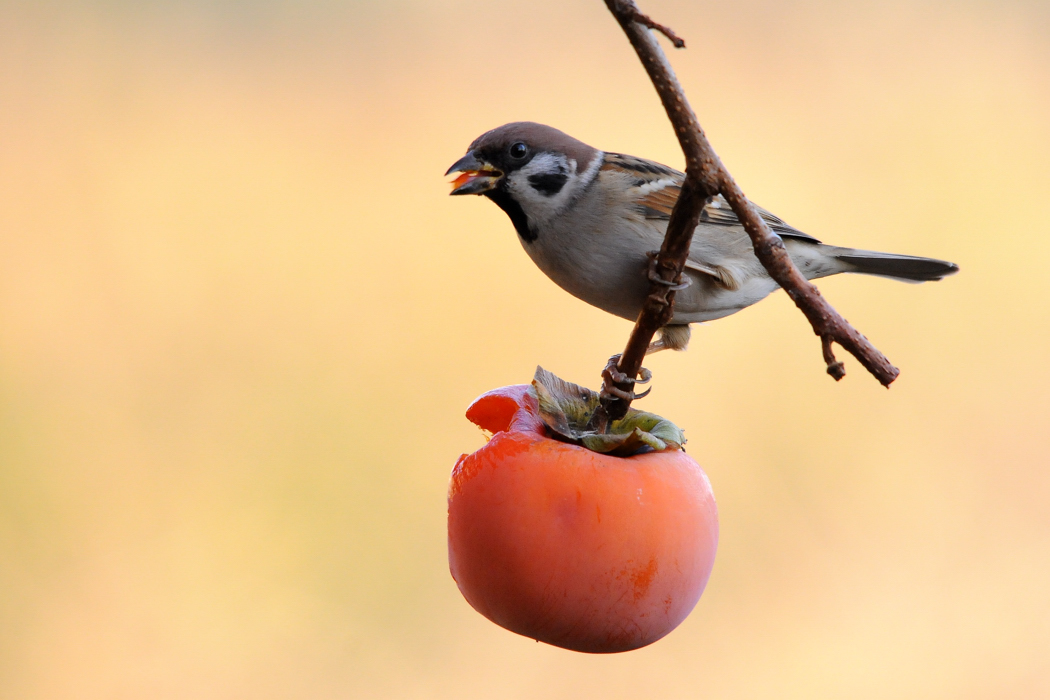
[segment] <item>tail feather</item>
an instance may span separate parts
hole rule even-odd
[[[941,260],[911,256],[860,250],[848,250],[835,255],[836,258],[849,266],[848,272],[853,272],[887,277],[903,281],[913,282],[936,281],[959,271],[957,264]]]

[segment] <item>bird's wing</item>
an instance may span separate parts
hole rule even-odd
[[[635,208],[645,219],[668,220],[680,194],[685,175],[679,171],[648,160],[617,153],[607,153],[601,170],[616,171],[631,177],[632,183],[632,194]],[[719,226],[740,226],[739,220],[725,199],[720,195],[715,195],[701,212],[700,223]],[[758,206],[758,211],[771,229],[783,237],[789,237],[819,244],[818,239],[796,229],[766,210]]]

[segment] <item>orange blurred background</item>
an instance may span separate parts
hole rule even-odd
[[[654,356],[655,392],[641,405],[682,425],[719,498],[722,542],[711,583],[692,616],[666,639],[632,654],[587,657],[506,633],[468,608],[446,570],[444,489],[455,458],[484,439],[461,415],[475,395],[499,385],[529,381],[536,364],[593,387],[607,356],[622,349],[630,326],[560,292],[527,260],[504,213],[480,198],[449,198],[444,171],[480,132],[521,118],[550,123],[594,145],[682,166],[682,157],[653,90],[603,2],[240,2],[10,1],[0,4],[0,699],[242,698],[1033,698],[1050,696],[1050,130],[1050,7],[1045,2],[761,0],[727,3],[650,0],[643,7],[690,42],[670,56],[713,144],[748,195],[792,224],[828,242],[956,260],[963,273],[941,283],[913,286],[847,275],[819,283],[831,302],[903,370],[888,392],[849,358],[843,383],[826,377],[817,339],[783,293],[734,317],[695,329],[689,352]]]

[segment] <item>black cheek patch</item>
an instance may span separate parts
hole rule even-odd
[[[545,173],[529,176],[528,181],[532,188],[546,196],[553,196],[560,192],[568,180],[568,175],[561,173]]]

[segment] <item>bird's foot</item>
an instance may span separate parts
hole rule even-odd
[[[651,391],[651,387],[640,393],[634,393],[635,384],[647,384],[652,378],[652,374],[647,368],[640,368],[639,378],[632,378],[618,369],[618,365],[621,355],[617,354],[611,357],[602,373],[603,381],[602,394],[612,396],[624,401],[631,401],[647,396]],[[626,389],[618,388],[625,385]]]
[[[681,291],[687,288],[691,285],[691,280],[688,276],[682,277],[678,283],[664,279],[659,273],[657,262],[658,260],[658,251],[651,251],[646,254],[649,260],[648,267],[647,276],[650,282],[667,287],[668,291],[675,292]]]

